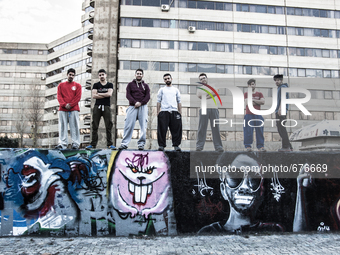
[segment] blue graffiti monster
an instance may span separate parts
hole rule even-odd
[[[2,233],[7,229],[6,235],[18,235],[45,232],[57,234],[91,234],[91,224],[89,224],[92,219],[98,220],[107,218],[106,198],[106,179],[107,163],[110,158],[111,150],[93,151],[66,151],[23,149],[0,149],[2,180],[0,184],[1,199],[3,203],[1,214],[2,214]],[[99,225],[98,229],[103,228]]]
[[[59,229],[66,225],[73,225],[79,218],[79,208],[70,195],[67,188],[68,179],[63,179],[61,173],[71,175],[71,169],[65,160],[65,157],[60,153],[46,151],[30,150],[14,150],[13,154],[17,156],[11,160],[6,168],[6,173],[3,179],[6,185],[4,199],[7,204],[13,203],[13,211],[19,212],[13,220],[13,235],[19,235],[25,233],[25,231],[30,229],[34,232],[41,230],[52,229]],[[15,223],[23,220],[30,222],[26,225],[16,229]]]

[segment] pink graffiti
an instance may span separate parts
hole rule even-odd
[[[168,172],[168,160],[163,152],[148,152],[136,153],[129,151],[122,151],[119,155],[114,166],[114,170],[112,174],[112,179],[110,187],[110,198],[113,206],[118,212],[127,214],[129,212],[131,217],[135,217],[138,214],[148,218],[150,214],[159,214],[163,212],[168,205],[168,194],[170,186]]]
[[[143,168],[144,164],[148,165],[148,154],[150,153],[148,153],[145,155],[141,154],[137,154],[133,153],[134,155],[131,161],[129,158],[124,159],[126,160],[125,161],[128,165],[132,165],[138,167]],[[136,163],[138,164],[135,164]]]

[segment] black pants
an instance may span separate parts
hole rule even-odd
[[[104,110],[103,112],[102,108],[98,108],[98,105],[94,105],[92,113],[92,138],[91,145],[95,147],[97,147],[96,146],[98,142],[98,130],[101,117],[103,116],[106,132],[107,146],[109,146],[113,144],[112,139],[112,126],[113,128],[112,116],[110,106],[104,106]]]
[[[182,122],[181,115],[176,111],[169,112],[167,111],[161,111],[158,115],[158,122],[157,133],[158,145],[162,147],[166,147],[166,135],[168,128],[169,127],[172,138],[173,147],[181,145],[182,133]]]
[[[276,125],[278,130],[278,132],[282,140],[282,148],[292,148],[292,147],[289,141],[288,134],[286,129],[282,124],[281,122],[285,120],[286,120],[286,115],[278,115],[278,113],[276,113],[276,119],[278,119],[278,121],[276,121]]]

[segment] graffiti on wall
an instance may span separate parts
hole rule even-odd
[[[122,151],[116,160],[111,172],[110,193],[110,201],[115,212],[116,232],[120,235],[132,234],[130,229],[125,225],[134,226],[139,229],[139,233],[167,234],[174,232],[173,224],[169,224],[170,216],[171,212],[168,210],[171,204],[171,195],[169,200],[170,185],[169,172],[170,172],[168,159],[164,152],[152,151],[139,152],[129,151]]]
[[[164,152],[141,151],[124,151],[120,152],[108,150],[80,151],[66,150],[62,151],[50,150],[16,149],[0,149],[1,169],[0,195],[1,216],[0,227],[1,235],[24,235],[28,234],[73,235],[121,235],[159,234],[164,235],[176,233],[176,226],[173,212],[170,179],[170,163]]]
[[[104,208],[106,203],[102,203],[105,198],[107,160],[110,156],[110,151],[81,152],[77,151],[60,151],[8,149],[0,151],[0,155],[3,160],[1,168],[1,188],[4,207],[1,213],[1,235],[19,235],[31,233],[39,233],[49,231],[58,231],[62,234],[66,232],[72,234],[85,233],[78,222],[91,222],[91,212],[96,212],[96,218],[100,215],[107,217]]]
[[[197,178],[186,178],[189,174],[187,170],[186,176],[177,168],[173,168],[172,175],[172,187],[174,194],[177,230],[183,233],[193,233],[206,234],[263,232],[302,231],[329,231],[340,230],[340,190],[339,159],[330,153],[296,153],[283,154],[259,153],[226,152],[222,154],[209,153],[209,158],[202,152],[190,152],[190,159],[190,172],[196,174]],[[211,166],[226,166],[235,170],[211,174],[208,170],[214,168]],[[294,167],[290,174],[279,169],[288,169]],[[169,158],[172,165],[176,165],[176,158]],[[251,169],[258,169],[261,171],[243,171],[247,167]],[[181,162],[185,162],[187,159],[180,158]],[[268,169],[277,169],[277,171],[268,171]],[[264,170],[262,166],[268,166]]]
[[[229,216],[226,222],[217,222],[204,227],[197,233],[202,234],[227,233],[242,233],[250,231],[271,231],[269,232],[283,231],[283,227],[279,224],[262,222],[256,220],[255,216],[258,209],[263,200],[264,191],[263,182],[263,177],[260,172],[254,171],[236,171],[241,169],[241,167],[250,167],[254,166],[259,167],[258,163],[255,159],[243,154],[239,154],[232,162],[230,166],[235,168],[236,172],[220,172],[220,191],[224,200],[228,201],[230,208]],[[224,158],[220,157],[217,163],[219,165],[225,165]]]
[[[184,152],[180,153],[156,151],[128,151],[95,150],[91,151],[16,149],[0,149],[0,236],[39,234],[58,235],[95,235],[99,236],[112,235],[122,236],[133,235],[173,235],[177,233],[196,233],[203,234],[287,231],[336,231],[340,229],[340,159],[337,153],[277,153],[274,158],[272,153],[242,153],[236,152],[210,153],[208,158],[205,152]],[[208,172],[196,172],[196,178],[190,178],[190,173],[196,166],[204,170],[202,158],[207,158],[209,166],[228,165],[238,171],[215,173],[212,177]],[[269,165],[274,167],[294,165],[296,170],[289,175],[279,172],[256,172],[239,171],[243,167],[254,167],[260,169]]]

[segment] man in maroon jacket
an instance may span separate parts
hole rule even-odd
[[[63,82],[58,85],[57,94],[57,99],[60,105],[59,110],[59,143],[56,149],[66,149],[68,145],[68,123],[70,127],[70,131],[72,142],[72,149],[78,149],[80,145],[79,119],[79,113],[80,109],[78,104],[81,98],[82,89],[80,84],[73,81],[75,74],[75,70],[71,67],[67,72],[67,81]]]
[[[129,101],[129,106],[126,112],[126,117],[125,122],[123,139],[119,148],[121,150],[127,149],[132,136],[135,124],[137,119],[138,119],[140,127],[140,138],[138,141],[138,149],[143,151],[146,139],[146,129],[147,125],[148,111],[147,104],[150,98],[150,90],[148,85],[142,80],[143,76],[143,69],[137,69],[135,73],[135,79],[127,85],[126,92],[126,96]]]

